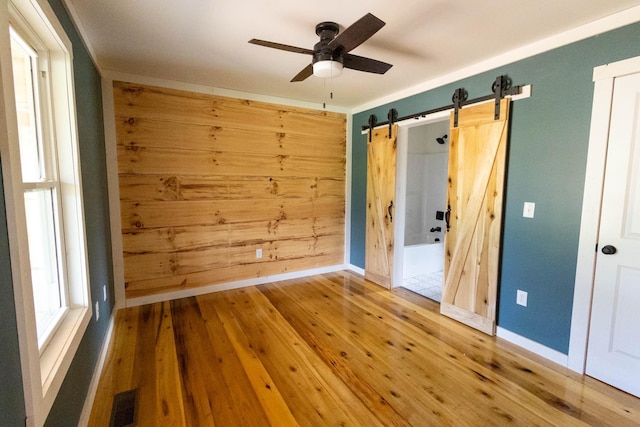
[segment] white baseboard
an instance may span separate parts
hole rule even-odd
[[[80,418],[78,424],[79,427],[85,427],[88,425],[99,383],[110,344],[114,328],[115,318],[117,312],[119,308],[117,304],[113,308],[103,342],[101,348],[98,360],[96,364],[85,400]]]
[[[564,367],[568,367],[568,355],[565,354],[524,337],[500,327],[497,327],[496,336],[534,353],[540,356]]]
[[[363,276],[365,275],[365,270],[352,264],[349,264],[348,267],[350,270],[354,272]]]
[[[267,283],[306,277],[314,275],[340,271],[350,268],[346,263],[332,266],[275,275],[259,277],[232,282],[202,286],[200,287],[164,293],[156,295],[127,299],[125,303],[126,307],[131,307],[160,302],[189,297],[227,290],[259,285]]]

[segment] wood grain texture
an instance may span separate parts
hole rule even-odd
[[[504,188],[504,174],[508,136],[509,99],[502,99],[499,119],[494,119],[494,105],[490,103],[471,106],[459,111],[458,126],[454,126],[454,114],[451,112],[449,162],[447,203],[451,210],[450,227],[445,237],[445,261],[444,265],[445,283],[443,288],[441,312],[491,335],[495,334],[496,308],[502,225],[502,211]]]
[[[126,298],[142,297],[178,290],[344,263],[346,116],[340,114],[114,81],[114,93]],[[256,249],[263,249],[263,258],[256,259]]]
[[[138,426],[324,426],[328,425],[371,426],[517,426],[630,426],[640,424],[640,400],[588,377],[580,375],[535,356],[500,339],[490,337],[439,314],[437,304],[403,289],[386,290],[350,272],[339,272],[120,310],[117,314],[113,338],[102,373],[89,425],[93,427],[107,426],[114,394],[133,388],[140,389]]]
[[[390,289],[392,283],[394,242],[394,230],[393,217],[396,203],[395,194],[397,146],[397,138],[398,126],[394,125],[389,133],[389,128],[381,128],[374,130],[370,140],[367,144],[367,182],[366,205],[366,225],[365,278]]]

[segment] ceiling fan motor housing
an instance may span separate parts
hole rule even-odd
[[[316,34],[320,37],[320,41],[314,45],[314,52],[312,60],[314,64],[319,61],[334,61],[343,63],[343,54],[342,49],[333,49],[327,46],[337,35],[339,32],[339,25],[334,22],[322,22],[316,25]]]

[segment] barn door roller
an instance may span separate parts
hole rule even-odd
[[[505,97],[505,91],[510,88],[511,84],[511,80],[506,76],[502,75],[503,76],[498,76],[492,86],[492,90],[494,94],[495,103],[494,114],[494,120],[499,120],[500,116],[500,103],[501,99]]]
[[[368,121],[369,137],[369,142],[372,142],[372,137],[373,129],[376,127],[377,123],[377,117],[373,114],[372,113],[369,117]]]
[[[388,116],[389,120],[381,123],[377,123],[375,115],[371,115],[367,126],[362,126],[362,131],[369,131],[369,141],[371,141],[371,134],[374,127],[388,125],[391,127],[394,123],[411,119],[418,119],[434,113],[449,110],[454,110],[454,127],[458,126],[458,111],[466,105],[474,104],[485,101],[494,100],[495,104],[494,115],[494,119],[498,120],[500,116],[500,100],[505,97],[521,94],[523,86],[512,86],[510,77],[504,75],[500,75],[494,81],[491,86],[492,94],[472,99],[468,99],[468,94],[464,88],[455,89],[452,99],[453,104],[398,118],[396,109],[389,110]]]
[[[457,127],[458,123],[458,119],[459,111],[462,107],[464,102],[468,99],[468,94],[464,88],[459,88],[455,90],[452,98],[454,111],[454,127]]]
[[[398,114],[396,109],[393,108],[389,110],[388,115],[388,138],[391,139],[392,135],[392,129],[395,122],[398,118]]]

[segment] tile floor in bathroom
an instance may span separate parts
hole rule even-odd
[[[424,296],[435,301],[440,302],[442,297],[443,277],[443,271],[428,274],[416,276],[404,279],[402,287]]]

